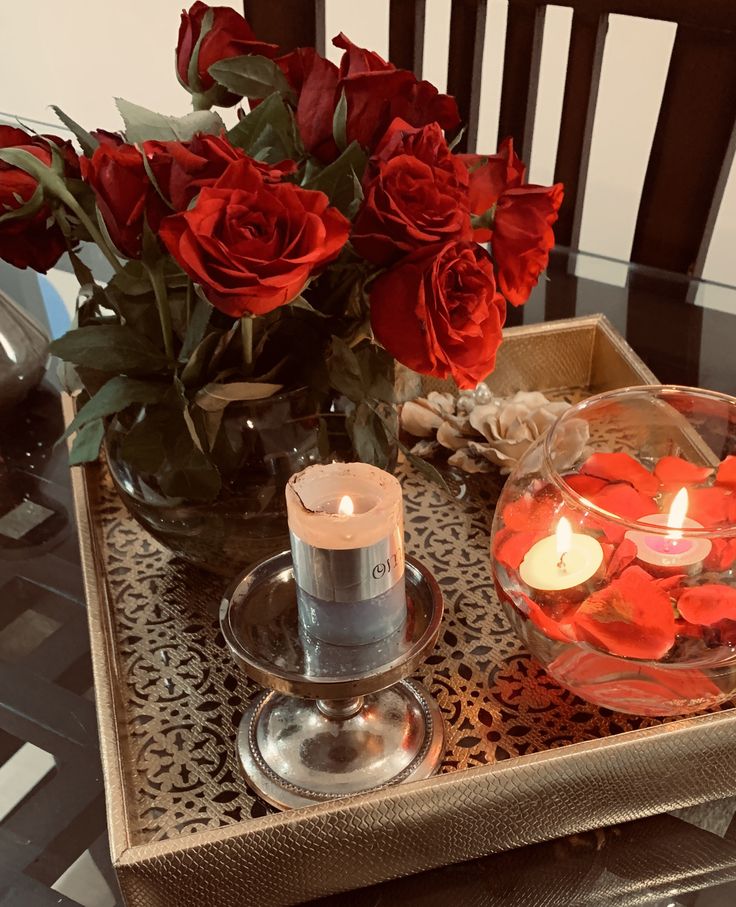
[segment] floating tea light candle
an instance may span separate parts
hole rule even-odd
[[[603,563],[604,553],[598,541],[590,536],[573,532],[569,521],[563,516],[559,521],[555,534],[542,539],[530,548],[520,566],[520,576],[524,583],[533,589],[544,592],[569,590],[581,585],[595,576]]]
[[[677,572],[682,571],[696,573],[701,569],[703,561],[711,551],[712,543],[706,539],[684,539],[682,529],[703,529],[703,525],[686,516],[689,503],[687,489],[683,487],[674,497],[669,513],[657,513],[641,517],[639,522],[668,528],[665,535],[649,533],[643,530],[629,530],[625,536],[637,545],[637,556],[640,561],[668,572]]]

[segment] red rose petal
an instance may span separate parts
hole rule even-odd
[[[674,643],[674,614],[669,597],[643,569],[631,565],[615,580],[605,588],[593,594],[581,604],[574,618],[574,623],[581,638],[615,655],[643,659],[660,659],[667,653]]]
[[[644,516],[653,514],[657,509],[652,498],[641,493],[630,485],[623,483],[609,484],[591,497],[591,502],[603,509],[629,520],[637,520]]]
[[[503,512],[503,520],[506,528],[518,531],[539,531],[549,535],[552,530],[552,525],[555,520],[555,513],[561,502],[552,497],[546,496],[525,494],[505,506]]]
[[[707,479],[713,472],[713,468],[698,466],[677,456],[667,456],[660,458],[654,470],[654,474],[664,486],[682,486],[701,483]]]
[[[568,486],[579,495],[590,500],[590,496],[598,492],[607,485],[606,480],[592,476],[580,474],[573,474],[575,475],[564,476],[564,480]]]
[[[683,589],[682,583],[687,577],[683,574],[675,574],[677,575],[668,576],[656,579],[655,583],[677,601]]]
[[[720,584],[706,584],[701,586],[688,588],[684,590],[678,601],[678,609],[685,620],[691,623],[710,626],[722,620],[736,620],[736,588]]]
[[[590,501],[601,508],[628,520],[634,521],[656,512],[657,508],[652,499],[642,494],[630,485],[625,483],[614,483],[606,486],[599,492],[591,496]],[[595,526],[601,530],[612,543],[618,544],[624,537],[626,529],[611,521],[595,516],[593,520]]]
[[[651,496],[657,493],[659,484],[656,478],[642,464],[626,453],[613,453],[599,452],[591,455],[581,468],[581,473],[597,477],[612,482],[627,482],[643,494]]]
[[[557,641],[568,642],[575,640],[574,630],[571,624],[562,624],[547,614],[541,606],[530,598],[522,593],[522,597],[526,606],[526,616],[549,638]]]
[[[706,570],[711,570],[721,572],[728,570],[733,564],[736,559],[736,539],[713,539],[711,551],[704,561],[704,566]]]
[[[707,529],[729,523],[729,511],[733,501],[731,493],[725,488],[715,486],[707,488],[695,488],[687,490],[689,500],[687,516],[703,525]]]
[[[586,700],[612,707],[615,702],[621,708],[636,714],[659,715],[670,713],[673,703],[685,703],[722,698],[723,692],[700,670],[622,663],[619,658],[569,647],[549,665],[547,670],[558,682]]]
[[[717,470],[715,482],[720,485],[726,485],[732,488],[736,488],[736,456],[730,454],[722,461]]]
[[[631,539],[624,539],[616,548],[608,564],[606,578],[609,580],[613,579],[634,561],[637,556],[637,546]]]
[[[675,622],[675,631],[677,636],[686,636],[692,638],[703,638],[703,628],[699,625],[690,623],[682,619],[677,619]]]
[[[509,568],[517,570],[530,548],[538,541],[544,537],[544,533],[525,531],[519,532],[505,528],[494,535],[493,546],[493,552],[496,559]]]

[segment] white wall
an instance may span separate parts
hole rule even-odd
[[[0,32],[3,36],[3,52],[0,56],[0,111],[53,123],[49,103],[56,103],[85,125],[115,128],[119,122],[112,99],[116,94],[162,112],[178,114],[189,110],[188,96],[175,80],[173,61],[182,0],[24,0],[23,4],[0,0]],[[638,203],[674,35],[674,25],[616,16],[611,18],[598,102],[580,245],[589,252],[625,259],[629,257]],[[547,12],[534,142],[530,162],[531,181],[552,181],[570,25],[570,10],[553,6]],[[342,29],[356,42],[388,55],[388,0],[327,0],[327,29],[329,56],[338,59],[328,40]],[[507,4],[505,0],[489,0],[479,143],[482,150],[493,150],[497,128]],[[736,176],[731,176],[706,265],[706,278],[736,285]],[[427,29],[425,47],[425,77],[444,89],[446,77],[450,0],[427,0]],[[239,0],[230,0],[229,5],[240,9]]]

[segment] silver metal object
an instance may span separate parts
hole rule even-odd
[[[409,780],[425,779],[438,770],[444,750],[444,724],[437,705],[419,684],[404,679],[414,671],[437,641],[443,610],[441,591],[428,570],[413,558],[407,558],[405,568],[407,620],[395,633],[371,645],[335,646],[311,638],[300,626],[297,612],[296,589],[290,552],[266,560],[234,584],[224,598],[220,610],[220,626],[234,659],[249,676],[273,691],[258,696],[245,711],[238,735],[238,754],[248,781],[264,800],[280,808],[291,808],[376,789]]]
[[[326,549],[314,547],[291,532],[291,543],[294,576],[298,586],[313,597],[324,601],[359,602],[374,598],[391,589],[404,575],[404,549],[401,531],[397,526],[397,530],[374,544],[364,548],[344,549]]]

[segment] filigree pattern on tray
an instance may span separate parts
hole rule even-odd
[[[251,793],[240,775],[235,753],[235,733],[246,702],[258,689],[235,669],[219,632],[217,614],[223,584],[218,580],[174,559],[127,516],[101,467],[100,481],[91,503],[111,600],[118,690],[127,726],[118,729],[126,767],[126,794],[132,843],[140,844],[234,823],[268,811]],[[425,561],[437,576],[445,598],[446,613],[438,645],[417,676],[436,696],[447,722],[448,748],[442,771],[454,771],[659,723],[651,719],[630,718],[588,705],[556,685],[531,658],[505,621],[491,585],[488,553],[490,520],[503,479],[496,475],[459,478],[455,500],[414,473],[403,472],[409,552]]]

